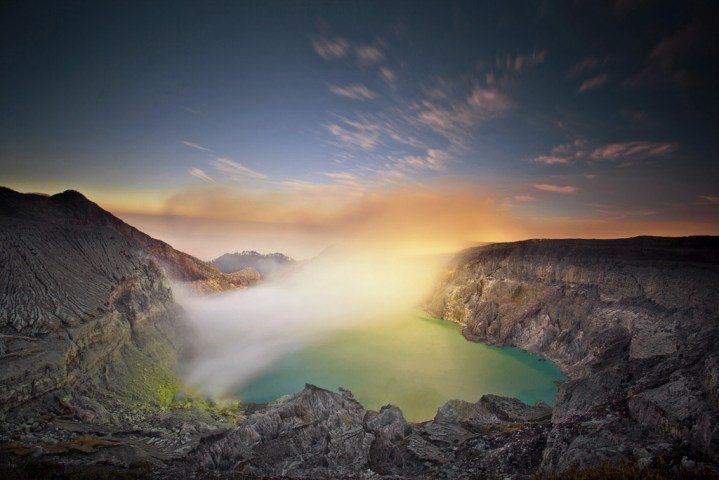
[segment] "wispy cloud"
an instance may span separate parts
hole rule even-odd
[[[344,171],[346,172],[326,172],[322,174],[331,179],[336,183],[350,188],[357,189],[364,189],[365,185],[359,177],[354,173]]]
[[[597,206],[596,212],[606,217],[614,219],[621,219],[635,217],[645,217],[657,215],[658,212],[656,210],[648,209],[641,210],[629,209],[628,210],[622,209],[618,209],[607,207],[603,207]]]
[[[202,169],[194,167],[190,169],[189,169],[188,173],[193,176],[203,181],[210,183],[214,182],[214,179],[207,174],[202,170]]]
[[[447,152],[436,149],[428,149],[425,155],[406,156],[399,160],[396,165],[401,168],[413,168],[421,170],[425,170],[442,171],[446,169],[446,166],[451,157]]]
[[[599,57],[592,55],[581,60],[570,68],[567,72],[566,77],[568,79],[573,79],[588,73],[594,70],[601,65],[603,65],[606,63],[606,59],[600,59]]]
[[[332,38],[322,37],[318,37],[312,40],[312,46],[315,52],[322,58],[329,61],[352,57],[360,67],[368,67],[376,65],[382,62],[385,58],[385,54],[381,42],[376,44],[355,44],[341,37]]]
[[[570,194],[575,194],[579,191],[579,187],[568,185],[563,185],[541,184],[534,184],[534,188],[543,191],[567,195]]]
[[[395,72],[391,69],[387,67],[381,67],[379,73],[382,80],[389,85],[392,86],[396,80],[397,76]]]
[[[510,106],[510,102],[507,96],[497,88],[478,86],[474,86],[469,93],[459,98],[455,97],[453,92],[436,89],[430,93],[430,98],[423,101],[419,107],[416,116],[417,121],[457,145],[463,146],[471,128],[481,124],[504,113]]]
[[[513,197],[515,201],[524,202],[532,202],[536,201],[536,198],[530,195],[517,195]]]
[[[245,177],[255,179],[264,179],[268,176],[264,174],[251,169],[245,166],[240,163],[224,157],[218,157],[215,161],[211,162],[216,169],[221,172],[231,176],[231,178],[235,179],[239,177]]]
[[[377,94],[360,84],[352,84],[344,87],[340,86],[332,85],[328,89],[334,94],[346,98],[363,101],[373,99],[377,97]]]
[[[338,146],[359,148],[363,150],[373,150],[380,142],[380,126],[362,117],[357,120],[353,120],[345,117],[338,117],[338,122],[326,125],[325,127],[333,137]]]
[[[357,61],[360,66],[371,66],[381,62],[384,60],[385,56],[383,52],[379,47],[371,45],[358,45],[355,49],[355,53]]]
[[[213,150],[193,142],[185,141],[180,142],[185,146],[191,148],[207,152],[213,153]]]
[[[606,161],[626,166],[637,162],[667,155],[677,150],[679,146],[677,143],[668,142],[633,141],[612,143],[599,146],[590,146],[586,140],[578,139],[571,143],[554,146],[549,153],[537,156],[532,161],[547,165],[569,165],[581,160],[588,162]]]
[[[526,70],[533,68],[545,61],[547,54],[546,50],[535,50],[527,54],[519,54],[513,55],[509,54],[497,57],[496,62],[497,67],[501,69],[513,71],[517,73],[521,73]]]
[[[612,143],[593,150],[590,156],[592,160],[600,161],[623,162],[623,163],[644,160],[653,157],[663,156],[678,150],[678,143],[662,142],[633,141],[628,142]]]
[[[594,90],[604,85],[608,82],[609,78],[607,74],[600,74],[583,81],[578,90],[579,93],[583,93],[592,90]]]
[[[339,37],[331,39],[321,37],[313,40],[312,45],[315,52],[321,57],[326,60],[333,60],[343,58],[347,56],[351,50],[351,46],[349,42],[343,38]]]
[[[714,195],[708,194],[710,195],[701,195],[700,194],[699,199],[703,200],[705,203],[714,204],[719,204],[719,195]]]
[[[585,149],[587,142],[581,138],[574,141],[575,142],[553,146],[549,154],[542,155],[538,156],[533,159],[534,162],[549,165],[556,165],[560,164],[565,165],[569,164],[578,159],[585,157],[587,153]]]
[[[658,42],[651,50],[641,70],[627,80],[627,84],[637,86],[659,83],[663,84],[672,83],[686,87],[695,85],[705,74],[694,66],[702,64],[702,61],[712,61],[712,49],[705,46],[712,44],[715,27],[704,19],[700,19],[676,31],[671,35]]]

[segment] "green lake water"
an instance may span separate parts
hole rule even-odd
[[[475,402],[485,393],[515,397],[530,405],[539,401],[552,404],[557,391],[554,381],[564,379],[554,364],[515,348],[499,348],[467,341],[460,333],[460,326],[413,312],[389,320],[347,330],[289,354],[241,389],[237,394],[245,402],[267,402],[286,394],[299,392],[306,382],[335,391],[340,387],[349,389],[364,407],[376,410],[389,403],[399,406],[410,421],[430,420],[442,404],[451,398]]]

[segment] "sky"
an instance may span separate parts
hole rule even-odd
[[[658,2],[637,0],[554,2],[295,2],[60,2],[4,1],[0,7],[0,184],[22,191],[53,193],[74,188],[137,227],[203,259],[238,250],[282,251],[301,259],[339,243],[417,254],[444,253],[480,242],[546,237],[606,238],[639,235],[719,234],[717,8],[712,2]]]

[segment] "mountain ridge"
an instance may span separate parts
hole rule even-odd
[[[81,225],[108,226],[119,233],[136,241],[150,252],[166,270],[171,280],[189,283],[198,290],[205,292],[221,291],[236,288],[243,288],[256,284],[259,280],[258,273],[250,270],[228,274],[222,272],[216,267],[193,256],[175,249],[167,243],[152,237],[125,222],[88,199],[82,194],[74,190],[68,190],[54,195],[28,194],[20,193],[6,187],[0,187],[0,215],[5,216],[19,215],[23,218],[53,222],[67,221],[72,224]],[[50,215],[43,209],[50,209]]]

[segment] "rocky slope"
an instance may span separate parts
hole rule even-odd
[[[661,238],[641,237],[621,240],[540,240],[493,245],[467,250],[454,260],[426,307],[432,314],[463,325],[466,338],[498,345],[514,345],[555,361],[571,380],[562,385],[556,402],[541,467],[552,472],[595,464],[620,457],[642,464],[683,454],[696,461],[719,463],[719,289],[719,240],[715,237]]]
[[[4,188],[0,193],[0,418],[0,450],[17,448],[53,454],[86,449],[93,450],[98,445],[115,444],[124,446],[127,458],[140,455],[147,450],[147,436],[135,435],[123,441],[86,436],[91,433],[141,430],[146,421],[167,406],[181,383],[175,373],[187,334],[171,292],[168,277],[160,262],[173,268],[174,275],[198,282],[208,282],[221,274],[194,258],[174,250],[126,225],[74,191],[52,196],[25,195]]]

